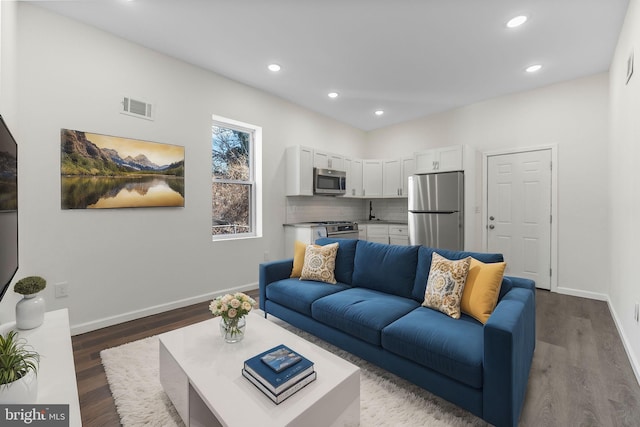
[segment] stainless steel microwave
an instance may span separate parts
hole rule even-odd
[[[337,170],[329,169],[314,168],[314,177],[313,182],[314,194],[325,195],[344,195],[346,192],[346,172]]]

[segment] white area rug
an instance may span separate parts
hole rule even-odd
[[[375,366],[291,326],[278,321],[280,325],[355,364],[361,368],[361,426],[366,427],[432,426],[436,427],[467,426],[488,426],[485,422],[466,411],[423,390]],[[100,355],[122,424],[126,427],[145,426],[183,426],[182,421],[159,383],[158,340],[155,336],[102,351]]]

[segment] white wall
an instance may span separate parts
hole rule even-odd
[[[609,252],[608,172],[608,74],[603,74],[483,102],[366,134],[272,96],[119,39],[102,32],[21,2],[18,6],[16,46],[2,46],[2,59],[17,54],[17,72],[2,75],[3,87],[17,88],[17,116],[12,128],[20,144],[20,278],[34,273],[46,277],[50,285],[44,293],[50,309],[69,307],[75,332],[168,308],[175,302],[183,305],[229,288],[255,286],[258,265],[267,251],[272,260],[283,254],[282,224],[288,220],[284,192],[284,147],[301,144],[356,157],[387,158],[437,146],[466,143],[480,151],[558,144],[559,159],[559,290],[604,299],[609,292],[609,260],[602,257]],[[60,127],[186,145],[186,207],[182,209],[139,209],[104,211],[61,211],[59,181]],[[211,113],[263,126],[264,238],[226,242],[210,242],[210,119]],[[154,102],[158,112],[154,123],[118,114],[119,98],[124,95],[138,96]],[[12,319],[16,296],[10,291],[0,305],[0,322]],[[52,284],[67,280],[71,286],[70,298],[54,299]],[[340,207],[345,211],[358,208],[349,204]],[[622,292],[621,301],[630,296]]]
[[[640,157],[640,3],[636,0],[631,0],[610,70],[610,130],[609,186],[610,194],[609,212],[610,222],[610,261],[612,266],[610,281],[610,306],[637,377],[640,382],[640,324],[634,320],[634,305],[640,303],[640,289],[638,275],[638,261],[640,257],[640,169],[637,164]],[[635,72],[627,85],[626,83],[627,59],[632,51],[635,51]]]
[[[16,35],[17,29],[15,24],[17,10],[15,2],[7,2],[1,1],[0,6],[0,52],[3,52],[0,56],[0,113],[8,124],[15,120],[16,110],[16,91],[14,82],[16,78]]]
[[[558,148],[558,220],[558,291],[592,298],[605,299],[608,292],[609,262],[602,256],[608,252],[608,180],[607,169],[608,147],[608,74],[605,73],[535,90],[502,97],[471,105],[440,114],[369,132],[367,139],[369,156],[382,158],[447,145],[466,144],[481,152],[555,144]]]
[[[363,132],[307,110],[276,97],[130,43],[100,31],[25,3],[17,4],[17,64],[18,118],[12,129],[19,143],[20,267],[17,278],[37,273],[49,281],[45,294],[48,309],[68,307],[75,333],[210,297],[229,288],[256,288],[258,266],[267,251],[271,260],[283,257],[284,189],[284,148],[290,145],[302,144],[359,157],[365,136]],[[186,146],[185,208],[170,208],[99,210],[60,210],[60,132],[61,127]],[[210,138],[212,113],[263,127],[264,238],[211,242]],[[152,101],[156,109],[155,121],[147,121],[118,113],[121,96],[133,96]],[[12,320],[15,295],[11,290],[0,306],[0,322]],[[68,298],[54,299],[54,283],[68,281],[72,290]]]

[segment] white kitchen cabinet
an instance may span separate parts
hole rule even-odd
[[[408,177],[415,174],[415,157],[411,156],[412,157],[406,157],[401,159],[402,172],[402,176],[401,195],[404,197],[408,197]]]
[[[286,196],[313,196],[313,162],[314,154],[313,149],[301,146],[293,146],[286,149],[286,183],[285,187],[286,192]]]
[[[451,171],[458,171],[463,170],[463,146],[451,146],[423,151],[415,153],[415,163],[416,173],[446,172]]]
[[[326,228],[323,226],[299,226],[287,225],[284,227],[285,231],[285,257],[290,258],[294,257],[295,240],[308,244],[313,244],[317,239],[326,237]]]
[[[344,161],[344,157],[337,154],[322,151],[314,150],[313,161],[313,167],[325,169],[331,169],[345,171]]]
[[[400,159],[383,160],[383,197],[401,197],[402,173],[402,165]]]
[[[347,190],[344,197],[357,198],[363,197],[363,160],[358,159],[344,158],[344,164],[347,176],[346,179]]]
[[[357,237],[361,240],[367,240],[367,229],[366,225],[362,225],[360,224],[358,225],[359,231],[359,237]]]
[[[385,224],[367,224],[366,229],[367,227],[367,240],[369,241],[387,244],[389,244],[389,225]]]
[[[388,229],[389,239],[389,243],[396,245],[409,245],[408,230],[408,226],[404,225],[389,225]]]
[[[383,197],[388,198],[403,197],[407,197],[408,193],[407,188],[409,176],[415,173],[415,157],[404,157],[406,158],[383,160]]]
[[[369,159],[367,160],[363,160],[363,196],[368,198],[377,197],[383,197],[383,160],[373,160]]]

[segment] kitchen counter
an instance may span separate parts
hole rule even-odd
[[[376,219],[372,220],[359,220],[353,221],[359,224],[367,225],[372,224],[394,225],[408,225],[408,221],[403,221],[383,220],[379,220]]]
[[[288,227],[306,228],[320,226],[322,225],[317,222],[302,222],[300,223],[289,223],[283,224],[283,226]]]
[[[352,221],[355,223],[365,225],[373,224],[390,225],[408,225],[407,221],[380,220],[379,220],[376,219],[372,220],[358,220]],[[324,225],[317,222],[303,222],[299,223],[287,223],[282,226],[289,227],[306,228]]]

